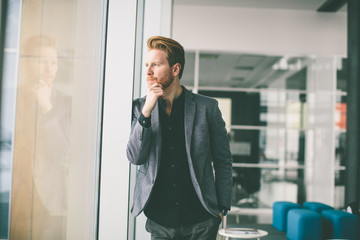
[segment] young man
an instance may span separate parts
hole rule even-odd
[[[224,122],[216,100],[207,97],[192,93],[180,84],[185,62],[183,47],[177,42],[172,39],[158,36],[153,36],[147,42],[149,52],[146,59],[146,68],[148,92],[146,97],[134,100],[133,107],[132,129],[127,148],[127,157],[132,164],[139,165],[134,195],[132,214],[137,217],[143,210],[147,217],[146,230],[150,232],[153,240],[160,239],[215,240],[220,222],[230,208],[232,181],[232,158]]]

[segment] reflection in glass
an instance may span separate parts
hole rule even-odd
[[[22,2],[20,33],[20,45],[16,59],[18,63],[16,89],[16,99],[13,150],[13,158],[11,200],[10,236],[11,240],[21,240],[96,239],[99,163],[100,153],[100,121],[102,101],[104,35],[105,1],[101,0],[41,1],[30,0]]]
[[[49,35],[39,35],[27,39],[22,50],[20,66],[21,79],[17,94],[17,103],[13,170],[16,174],[13,180],[13,188],[11,228],[14,239],[19,239],[26,236],[26,232],[31,229],[34,239],[47,239],[53,236],[58,236],[58,240],[62,238],[64,218],[66,214],[67,196],[67,164],[70,144],[71,98],[54,87],[54,83],[58,69],[58,56],[56,39]]]
[[[3,56],[2,77],[1,102],[1,108],[0,151],[0,239],[9,239],[9,229],[10,223],[9,223],[11,180],[13,136],[13,130],[15,114],[16,87],[17,45],[19,20],[21,0],[13,0],[11,1],[7,1],[7,10],[5,32],[5,45],[3,50]]]

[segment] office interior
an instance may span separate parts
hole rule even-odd
[[[181,83],[191,91],[217,99],[226,123],[233,160],[233,187],[232,208],[227,217],[227,224],[238,226],[249,224],[272,224],[272,206],[275,201],[290,201],[295,202],[318,201],[343,210],[350,201],[359,201],[358,124],[358,105],[359,55],[359,30],[352,26],[359,24],[359,5],[356,0],[257,0],[207,0],[9,0],[1,2],[1,30],[0,47],[4,50],[0,59],[1,80],[0,239],[124,239],[145,240],[151,238],[145,230],[145,216],[133,218],[130,213],[136,170],[126,159],[125,150],[130,129],[132,99],[146,95],[143,61],[146,52],[146,40],[153,35],[172,37],[184,46],[186,54],[185,68]],[[50,112],[43,109],[49,101],[52,105]],[[51,82],[50,87],[43,87],[39,82]]]

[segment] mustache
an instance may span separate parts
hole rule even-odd
[[[151,86],[157,82],[158,82],[158,79],[153,77],[147,77],[146,79],[148,83],[149,86]]]

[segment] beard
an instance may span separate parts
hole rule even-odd
[[[147,82],[149,86],[149,87],[155,83],[156,82],[162,85],[163,90],[164,90],[170,86],[173,82],[175,78],[175,77],[170,74],[167,75],[161,78],[147,77]]]
[[[167,79],[161,79],[159,82],[163,87],[164,90],[170,86],[173,82],[174,81],[174,77],[173,76],[169,76],[169,78]]]

